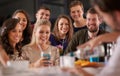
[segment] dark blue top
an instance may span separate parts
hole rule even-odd
[[[63,46],[63,54],[65,50],[68,44],[68,43],[67,39],[63,39],[57,40],[55,36],[52,34],[50,35],[50,39],[49,39],[51,43],[51,45],[56,46],[60,45]]]
[[[85,29],[87,29],[87,26],[79,27],[74,27],[73,25],[74,33],[75,33],[80,30]]]

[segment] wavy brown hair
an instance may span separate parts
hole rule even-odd
[[[8,55],[10,55],[14,54],[14,50],[13,46],[9,43],[9,39],[8,35],[10,31],[16,27],[19,22],[19,20],[18,19],[10,18],[11,19],[7,19],[3,24],[1,28],[1,35],[0,33],[1,37],[1,46],[4,48],[2,49],[6,49],[5,50]],[[19,52],[19,56],[21,53],[21,44],[22,43],[18,42],[15,47],[15,49]]]
[[[32,33],[31,30],[32,32],[30,25],[30,20],[28,15],[26,11],[22,9],[20,9],[16,10],[13,14],[12,17],[13,19],[15,15],[16,17],[16,14],[20,13],[24,14],[27,20],[27,25],[25,29],[23,31],[23,39],[21,43],[22,43],[22,47],[23,46],[29,43],[30,43]]]
[[[67,34],[66,35],[68,43],[71,39],[73,35],[73,29],[71,20],[68,16],[64,15],[60,15],[57,19],[54,26],[53,31],[54,32],[52,32],[54,36],[55,36],[58,41],[60,40],[60,36],[58,30],[58,23],[61,18],[64,18],[68,20],[69,26],[69,30]]]

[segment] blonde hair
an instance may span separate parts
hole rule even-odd
[[[51,22],[49,20],[45,19],[40,19],[35,23],[32,35],[32,38],[30,44],[31,45],[36,43],[35,33],[38,28],[39,27],[43,25],[46,26],[50,26],[51,29]]]

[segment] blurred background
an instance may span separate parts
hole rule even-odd
[[[53,24],[56,19],[58,15],[63,13],[69,15],[69,7],[68,7],[70,2],[74,0],[0,0],[0,26],[1,26],[4,20],[10,17],[11,17],[11,16],[16,9],[23,9],[28,12],[28,13],[30,17],[31,22],[34,23],[36,19],[35,20],[35,15],[40,6],[43,5],[48,6],[51,10],[51,16],[50,20]],[[79,0],[83,3],[84,7],[84,12],[88,11],[87,10],[88,8],[89,10],[90,6],[89,0]]]

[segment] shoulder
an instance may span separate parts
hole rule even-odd
[[[56,50],[59,49],[55,46],[50,45],[50,46],[52,50]]]
[[[83,30],[79,30],[79,31],[74,34],[76,35],[82,35],[86,33],[87,33],[87,29],[81,29]]]
[[[22,51],[30,51],[32,49],[30,45],[28,45],[30,44],[26,45],[22,47]]]
[[[56,43],[58,41],[55,35],[51,34],[49,39],[52,45]]]
[[[55,38],[55,35],[51,33],[50,36],[50,38]]]
[[[99,33],[99,34],[110,33],[108,31],[102,30],[100,28]]]
[[[50,50],[53,52],[57,52],[58,50],[59,49],[55,46],[50,45]]]
[[[31,47],[28,45],[26,45],[21,48],[23,49]]]

